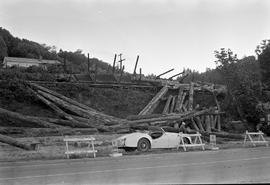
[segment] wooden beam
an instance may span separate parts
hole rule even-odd
[[[139,55],[137,55],[137,57],[134,69],[133,75],[137,75],[136,74],[137,65],[139,60]]]
[[[179,87],[178,95],[176,100],[175,109],[176,112],[180,112],[181,109],[180,104],[182,99],[183,93],[183,88]]]
[[[159,99],[163,97],[167,92],[168,91],[168,87],[166,86],[164,86],[152,99],[148,104],[139,114],[139,115],[143,115],[150,114],[152,113],[154,109],[157,105],[159,103]]]
[[[201,120],[199,116],[195,117],[194,118],[198,126],[201,131],[205,131],[202,125],[202,124]]]
[[[175,102],[176,96],[173,96],[172,99],[170,107],[169,112],[170,113],[174,112]]]
[[[198,131],[200,130],[196,124],[196,123],[193,118],[192,116],[191,121],[192,125],[195,130]]]
[[[211,132],[210,117],[209,115],[208,115],[206,115],[205,120],[206,129],[204,129],[208,132]]]
[[[27,150],[31,150],[36,149],[33,146],[33,145],[22,143],[24,142],[20,142],[15,139],[11,137],[0,134],[0,142],[1,142],[17,147]]]
[[[112,74],[116,73],[115,72],[115,66],[117,55],[116,53],[114,57],[113,67]]]
[[[166,74],[174,70],[175,69],[171,69],[163,73],[158,75],[156,78],[157,79],[161,77],[161,76]]]
[[[189,98],[188,109],[189,111],[193,110],[193,101],[194,97],[193,99],[194,89],[194,84],[192,81],[190,84]]]
[[[167,99],[166,103],[163,110],[162,114],[168,114],[169,110],[169,106],[172,99],[172,95],[169,95]]]

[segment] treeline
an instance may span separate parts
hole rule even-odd
[[[240,59],[229,49],[222,48],[218,51],[214,52],[216,59],[216,69],[207,69],[206,72],[200,73],[189,69],[191,74],[184,80],[185,84],[191,81],[197,81],[208,82],[216,84],[223,84],[227,86],[228,90],[228,94],[222,104],[223,110],[233,119],[238,120],[244,120],[255,125],[259,122],[259,118],[264,116],[269,110],[263,110],[257,106],[262,102],[266,102],[270,101],[270,56],[270,40],[264,40],[255,50],[257,56],[246,56]]]
[[[0,28],[0,62],[2,62],[5,56],[14,57],[30,58],[34,58],[38,59],[42,57],[43,59],[54,60],[60,60],[64,65],[64,61],[66,61],[66,72],[71,73],[79,73],[88,71],[88,63],[87,56],[84,55],[80,49],[73,52],[71,51],[66,51],[61,49],[57,51],[55,46],[48,46],[45,44],[40,44],[36,42],[30,41],[26,39],[22,39],[15,37],[7,30],[1,27]],[[99,72],[103,72],[112,69],[111,65],[100,60],[96,58],[90,58],[90,70],[94,70],[96,67]]]

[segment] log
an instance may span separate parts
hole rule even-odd
[[[178,108],[181,113],[183,106],[185,98],[187,94],[188,93],[184,92],[181,99],[180,103],[179,108]]]
[[[35,149],[34,145],[26,144],[22,142],[20,142],[15,139],[11,137],[0,134],[0,142],[4,143],[20,148],[27,150],[31,150]]]
[[[192,116],[191,121],[193,127],[196,131],[200,131],[200,130],[196,124],[196,123],[193,118]]]
[[[189,111],[193,110],[193,102],[194,88],[194,83],[191,82],[190,85],[189,97],[188,108]]]
[[[210,117],[209,114],[208,116],[207,114],[205,118],[205,122],[206,128],[205,129],[207,132],[211,132]]]
[[[76,128],[70,129],[70,128],[58,130],[59,129],[47,128],[38,128],[20,127],[0,127],[0,134],[11,135],[18,135],[26,137],[37,137],[46,136],[65,135],[84,134],[91,134],[96,133],[99,131],[95,128]]]
[[[177,114],[169,115],[165,117],[153,118],[147,119],[143,119],[130,121],[129,125],[134,125],[142,123],[146,123],[160,121],[180,121],[184,120],[189,119],[192,117],[195,117],[201,115],[205,113],[214,110],[211,108],[209,109],[205,109],[205,110],[189,112],[183,115],[184,114]]]
[[[212,134],[216,135],[218,137],[229,138],[233,139],[242,140],[244,139],[244,135],[242,134],[236,134],[224,132],[202,132],[200,133],[204,136],[210,136]]]
[[[52,91],[46,88],[41,86],[34,83],[29,83],[29,85],[35,89],[45,92],[63,100],[71,104],[79,107],[83,109],[95,112],[97,112],[96,110],[89,107],[76,101],[72,99],[62,95],[54,91]]]
[[[179,87],[179,90],[176,102],[175,106],[175,110],[176,112],[180,112],[181,108],[180,105],[183,94],[183,88],[181,87]]]
[[[39,91],[37,92],[46,98],[54,102],[59,106],[70,112],[75,115],[85,118],[90,119],[93,121],[97,122],[97,124],[104,124],[112,122],[117,124],[122,123],[122,124],[127,123],[127,120],[126,120],[103,114],[101,114],[97,112],[88,111],[77,106],[71,104],[57,97],[51,95],[45,92],[37,90]]]
[[[201,120],[199,117],[199,116],[195,117],[194,118],[200,130],[201,131],[205,131],[202,125]]]
[[[139,114],[140,115],[142,115],[151,114],[158,104],[159,103],[159,99],[163,97],[167,92],[168,91],[168,87],[166,86],[164,86],[153,98],[148,104]]]
[[[169,110],[169,106],[172,99],[172,95],[169,95],[169,96],[164,107],[162,114],[166,114],[170,111],[167,110]]]
[[[214,125],[214,116],[212,115],[210,115],[210,124],[211,128],[215,128]]]
[[[169,112],[170,113],[174,112],[175,102],[176,96],[173,96],[172,99]]]
[[[42,117],[38,117],[39,119],[52,123],[59,125],[66,126],[74,128],[93,128],[94,126],[90,124],[83,122],[78,121],[74,119],[73,119],[74,121],[59,119],[54,118]]]
[[[183,111],[183,112],[187,112],[188,111],[187,107],[189,102],[189,100],[186,100],[186,101],[182,107]]]
[[[65,127],[54,124],[43,120],[38,118],[38,117],[29,116],[20,114],[20,113],[13,112],[2,108],[0,108],[0,116],[6,116],[15,119],[25,122],[29,123],[34,124],[39,127],[56,128],[60,128],[58,129],[65,128]]]
[[[69,115],[62,110],[58,107],[52,102],[48,100],[42,96],[37,93],[33,91],[32,91],[36,96],[39,100],[40,100],[46,105],[54,111],[55,111],[58,116],[65,119],[73,121],[75,120]]]
[[[217,115],[217,130],[220,131],[221,131],[221,119],[220,115]]]
[[[216,128],[217,124],[217,115],[213,115],[214,117],[213,123],[213,127],[211,128]]]
[[[219,103],[217,99],[216,93],[214,92],[213,91],[213,95],[215,102],[217,106],[218,111],[221,111],[221,108]]]
[[[165,117],[169,116],[178,115],[184,115],[182,116],[187,115],[193,113],[192,111],[188,111],[190,112],[182,113],[177,113],[163,114],[159,114],[143,115],[131,115],[126,118],[126,119],[131,121],[134,120],[146,119],[153,118]]]

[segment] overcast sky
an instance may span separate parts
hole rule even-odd
[[[7,29],[15,36],[50,45],[55,45],[59,49],[74,51],[81,48],[85,54],[89,52],[91,57],[95,57],[112,64],[115,53],[122,53],[126,60],[124,64],[128,72],[132,72],[135,64],[136,55],[140,55],[138,69],[140,66],[145,74],[158,74],[175,67],[175,72],[171,72],[169,76],[182,71],[184,67],[200,71],[215,67],[213,51],[222,47],[231,48],[240,58],[246,55],[255,55],[254,50],[262,39],[270,39],[270,1],[266,0],[105,0],[0,0],[0,26]]]

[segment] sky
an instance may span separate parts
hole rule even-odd
[[[209,68],[215,68],[214,50],[222,48],[229,48],[241,58],[244,56],[255,55],[254,51],[257,45],[264,39],[270,39],[270,0],[264,0],[0,0],[0,26],[10,31],[13,36],[51,45],[55,45],[59,49],[74,51],[81,48],[85,54],[89,52],[91,57],[95,57],[111,64],[113,63],[114,53],[123,54],[125,70],[129,72],[133,72],[137,55],[140,55],[137,70],[141,67],[144,74],[159,74],[174,67],[174,71],[166,75],[171,76],[187,68],[202,72]]]

